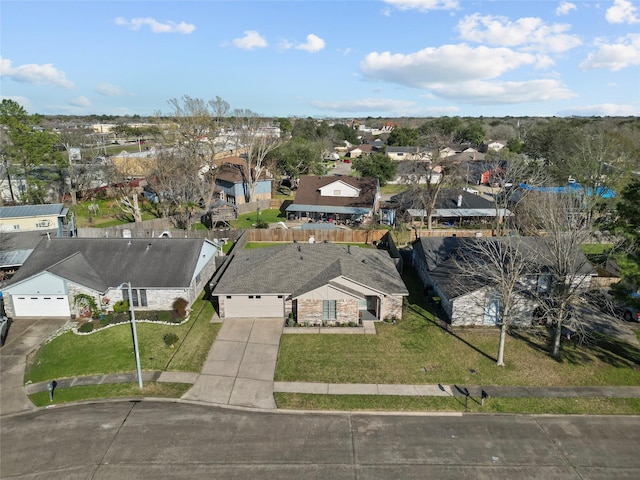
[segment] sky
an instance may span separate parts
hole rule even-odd
[[[377,117],[628,116],[640,116],[640,3],[636,0],[569,1],[559,0],[345,0],[247,1],[243,0],[157,1],[58,1],[2,0],[0,7],[0,96],[16,101],[30,113],[49,115],[147,115],[172,113],[169,100],[186,96],[208,100],[220,97],[234,109],[248,109],[265,117]]]

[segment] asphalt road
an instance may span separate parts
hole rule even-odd
[[[129,402],[116,402],[60,407],[1,417],[0,422],[0,477],[16,479],[113,479],[214,478],[237,479],[253,478],[302,479],[483,479],[640,479],[640,417],[468,415],[451,416],[380,414],[254,412],[183,403],[155,401]]]

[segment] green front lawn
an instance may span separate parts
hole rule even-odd
[[[405,277],[412,294],[406,304],[402,321],[394,325],[376,323],[378,335],[286,335],[282,336],[275,381],[348,383],[496,385],[528,385],[551,386],[592,385],[640,385],[640,348],[624,342],[601,336],[592,337],[591,343],[564,342],[562,348],[562,362],[555,361],[548,353],[548,332],[521,332],[507,338],[505,350],[506,367],[499,367],[495,365],[499,338],[499,330],[483,328],[457,328],[452,335],[437,325],[432,314],[426,309],[415,277],[408,272]]]
[[[135,372],[135,360],[132,336],[131,323],[125,323],[87,335],[76,335],[70,331],[43,345],[33,357],[28,360],[25,376],[25,382],[37,382],[88,375],[130,372]],[[149,323],[136,323],[142,370],[165,370],[199,372],[221,325],[210,323],[213,313],[213,308],[210,302],[200,298],[193,306],[190,320],[181,325],[168,325]],[[167,333],[175,333],[178,337],[178,344],[171,348],[164,344],[163,337]]]

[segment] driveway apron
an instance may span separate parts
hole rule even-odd
[[[201,372],[194,385],[182,398],[192,400],[238,406],[268,409],[275,409],[274,393],[274,376],[283,324],[283,318],[235,318],[225,320],[215,341]]]
[[[0,414],[4,415],[34,409],[33,405],[26,395],[24,387],[24,376],[27,358],[32,352],[36,351],[43,342],[58,329],[68,321],[68,319],[47,319],[25,318],[12,321],[5,345],[0,350]]]

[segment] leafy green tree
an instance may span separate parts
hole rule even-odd
[[[292,137],[299,137],[313,141],[325,139],[329,136],[330,127],[326,121],[318,121],[310,117],[306,119],[300,119],[296,120],[291,131]]]
[[[333,135],[332,140],[334,144],[342,143],[345,140],[354,145],[359,143],[357,131],[345,124],[341,123],[335,123],[331,128]]]
[[[640,285],[640,179],[636,178],[627,185],[621,192],[616,208],[618,216],[615,227],[617,232],[623,237],[622,250],[617,259],[621,273],[623,285],[631,286],[637,289]]]
[[[418,130],[412,128],[402,127],[398,127],[393,130],[389,135],[386,143],[390,146],[414,146],[418,145],[419,141],[419,135]]]
[[[482,144],[486,136],[483,125],[478,121],[471,121],[462,128],[463,129],[458,130],[457,139],[462,142],[470,142],[478,146]]]
[[[363,156],[353,160],[353,166],[359,173],[361,177],[371,177],[378,178],[381,186],[385,184],[394,177],[396,170],[397,164],[386,155],[381,153],[376,152],[368,156]]]
[[[292,124],[290,120],[288,118],[282,117],[277,120],[278,123],[280,128],[281,134],[284,136],[288,135],[292,130]]]
[[[62,159],[60,153],[55,151],[54,147],[58,141],[57,136],[38,127],[42,119],[37,115],[29,115],[23,107],[13,100],[5,99],[0,103],[0,124],[5,127],[2,151],[10,174],[16,174],[25,179],[25,191],[21,193],[20,197],[21,202],[43,203],[48,199],[50,186],[58,182]]]
[[[321,156],[321,147],[320,143],[311,141],[301,137],[294,137],[270,153],[268,160],[276,165],[277,170],[284,173],[292,179],[297,178],[302,175],[321,175],[324,171]]]
[[[507,145],[506,145],[510,152],[517,154],[521,154],[523,149],[523,145],[521,141],[517,138],[512,138],[507,141]]]

